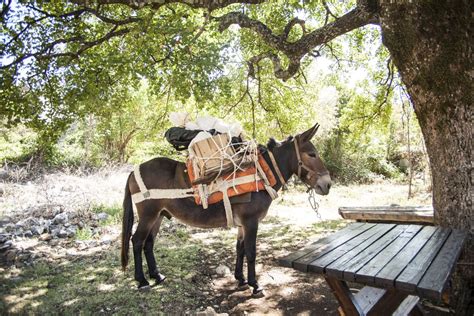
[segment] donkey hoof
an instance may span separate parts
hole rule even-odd
[[[165,281],[166,278],[167,277],[161,274],[158,274],[158,275],[154,277],[156,281],[155,284],[155,286],[160,284]]]
[[[138,289],[140,292],[147,292],[151,290],[151,287],[148,285],[142,285],[144,286],[139,286]]]
[[[254,288],[252,292],[252,297],[256,298],[260,298],[265,296],[264,292],[262,287],[256,287],[258,288]]]
[[[248,282],[245,280],[240,280],[238,283],[237,289],[240,290],[244,290],[248,288]]]

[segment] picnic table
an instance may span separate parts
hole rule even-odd
[[[338,232],[317,241],[278,260],[281,265],[302,271],[322,274],[340,304],[340,313],[347,315],[405,315],[411,312],[416,314],[420,297],[440,301],[442,297],[448,280],[462,248],[467,233],[457,230],[433,226],[374,223],[353,223]],[[365,285],[358,293],[353,294],[350,290],[347,282],[353,282]]]

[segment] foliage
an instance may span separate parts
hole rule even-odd
[[[242,123],[249,137],[254,137],[263,144],[270,135],[282,138],[308,127],[318,120],[322,125],[318,142],[323,144],[321,152],[332,173],[341,181],[366,181],[373,173],[391,177],[398,176],[399,172],[392,163],[401,160],[399,150],[402,139],[395,141],[391,138],[393,92],[394,70],[381,43],[378,28],[364,27],[319,46],[302,60],[301,68],[295,77],[287,81],[276,80],[271,60],[263,59],[254,65],[254,73],[250,75],[247,61],[255,56],[269,52],[277,54],[286,68],[290,60],[262,40],[256,40],[254,30],[230,28],[223,32],[218,31],[219,22],[215,17],[240,8],[252,18],[263,22],[277,34],[283,33],[288,21],[297,16],[306,20],[304,27],[296,25],[289,30],[288,41],[295,42],[305,33],[322,26],[353,7],[353,2],[327,4],[329,12],[318,2],[302,4],[296,1],[265,2],[258,6],[236,5],[214,11],[212,18],[205,12],[178,4],[171,4],[158,10],[148,6],[138,9],[125,6],[101,6],[84,10],[71,3],[53,1],[45,3],[16,3],[6,11],[0,40],[1,114],[6,129],[16,126],[28,127],[36,137],[27,141],[28,146],[14,146],[9,155],[35,154],[53,165],[99,166],[106,163],[141,162],[158,155],[182,159],[163,139],[164,132],[169,126],[167,115],[173,111],[188,111],[194,116],[211,115]],[[312,61],[315,55],[328,70],[325,75]],[[395,132],[399,133],[403,126],[396,125]],[[70,39],[59,45],[55,43],[65,38]],[[80,56],[72,56],[69,52],[80,52]],[[82,51],[84,42],[91,44]],[[281,10],[273,10],[276,4]]]

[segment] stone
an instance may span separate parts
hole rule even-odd
[[[231,273],[230,269],[226,266],[221,264],[216,269],[216,274],[219,276],[225,276],[231,274]]]
[[[14,262],[16,258],[18,251],[17,249],[12,249],[7,251],[6,250],[5,257],[7,261],[8,262]]]
[[[25,230],[23,234],[24,236],[25,237],[30,238],[34,235],[33,234],[31,230],[26,230],[26,232]]]
[[[67,226],[66,232],[68,237],[72,237],[76,235],[78,228],[76,225],[72,225],[68,227]]]
[[[4,231],[7,232],[13,232],[15,229],[15,224],[11,223],[9,223],[4,226]]]
[[[36,226],[31,227],[31,231],[33,235],[40,235],[44,233],[45,231],[45,227],[44,227],[40,225],[36,225]]]
[[[7,180],[9,176],[8,172],[6,170],[2,169],[0,169],[0,180]]]
[[[50,232],[52,236],[53,237],[59,237],[59,235],[61,231],[62,230],[58,227],[56,225],[53,229],[52,227]]]
[[[12,247],[12,242],[11,240],[7,240],[1,243],[0,244],[0,251],[3,251]]]
[[[63,224],[67,222],[68,220],[68,214],[66,213],[58,213],[53,219],[53,223],[56,224]]]
[[[44,241],[48,241],[52,239],[52,235],[48,233],[43,233],[45,234],[41,234],[41,237],[40,235],[39,240]]]
[[[97,219],[102,222],[107,220],[109,216],[107,213],[103,212],[97,214]]]
[[[49,245],[55,247],[53,246],[57,246],[59,244],[59,240],[57,239],[50,239],[49,241]]]
[[[68,233],[66,229],[61,229],[58,234],[57,236],[60,238],[64,238],[68,237]]]
[[[68,256],[72,256],[70,257],[78,256],[79,254],[76,250],[72,249],[68,250],[66,252],[67,257]]]
[[[203,311],[198,312],[197,311],[196,316],[228,316],[228,314],[226,313],[217,313],[214,309],[213,307],[209,306]]]

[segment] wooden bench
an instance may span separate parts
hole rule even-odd
[[[339,213],[343,219],[371,222],[388,222],[405,223],[434,224],[434,213],[432,207],[420,207],[386,206],[379,206],[375,207],[339,207]]]
[[[432,226],[365,223],[354,223],[338,232],[317,241],[279,260],[281,265],[303,271],[323,274],[327,282],[340,304],[340,313],[347,315],[405,315],[411,312],[416,314],[419,297],[441,301],[448,280],[460,253],[467,234],[461,231]],[[352,294],[346,282],[354,282],[366,285],[358,293]]]

